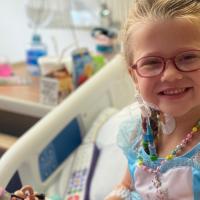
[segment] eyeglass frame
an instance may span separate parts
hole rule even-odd
[[[146,78],[152,78],[160,75],[164,72],[166,68],[166,64],[169,59],[173,64],[176,69],[181,72],[192,72],[200,70],[200,65],[198,69],[189,70],[185,71],[181,69],[180,70],[175,61],[175,60],[178,55],[183,54],[187,52],[192,52],[196,51],[200,52],[200,50],[194,49],[190,49],[192,50],[183,51],[176,54],[175,56],[167,58],[166,57],[158,56],[145,56],[138,59],[135,63],[136,64],[131,65],[130,68],[134,70],[136,70],[137,74],[141,77]],[[159,58],[162,62],[163,66],[161,72],[158,74],[151,76],[145,76],[140,74],[138,70],[137,64],[141,59],[145,59],[143,58]]]

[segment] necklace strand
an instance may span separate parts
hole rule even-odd
[[[198,122],[186,136],[181,142],[179,145],[178,145],[159,163],[161,164],[154,169],[153,169],[145,165],[142,157],[140,156],[139,155],[138,162],[138,166],[143,170],[150,173],[154,174],[154,178],[152,181],[154,186],[157,190],[157,191],[162,198],[165,199],[165,192],[160,189],[161,185],[160,177],[160,171],[162,166],[167,162],[174,159],[179,154],[180,154],[187,145],[192,139],[195,134],[199,133],[200,129],[200,121],[198,121]],[[147,126],[147,136],[144,135],[143,142],[143,147],[145,148],[149,147],[150,158],[153,162],[157,160],[158,158],[156,151],[155,143],[152,133],[150,132],[150,128],[151,127]]]

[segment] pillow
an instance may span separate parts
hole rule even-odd
[[[127,107],[126,108],[110,117],[104,125],[100,129],[96,141],[97,145],[101,151],[98,161],[96,166],[94,175],[92,179],[90,191],[90,200],[101,200],[105,198],[105,196],[109,194],[117,184],[119,184],[123,177],[127,168],[127,161],[121,149],[117,146],[116,141],[117,136],[119,128],[124,121],[130,121],[138,111],[137,106],[134,104]]]
[[[94,176],[93,176],[90,188],[90,200],[103,200],[107,194],[109,194],[113,189],[122,179],[125,173],[125,171],[127,167],[127,162],[121,150],[121,149],[118,148],[116,144],[112,144],[112,145],[105,146],[101,151],[95,170]]]
[[[104,126],[109,119],[113,117],[112,116],[116,114],[118,111],[117,109],[112,107],[107,107],[109,108],[106,108],[100,113],[92,124],[89,131],[88,132],[85,136],[83,140],[83,143],[94,142],[94,143],[98,143],[97,140],[98,140],[97,138],[99,137],[99,133],[101,134],[102,131],[100,132],[101,127]]]
[[[114,114],[105,122],[99,130],[98,135],[96,139],[96,143],[99,148],[101,149],[108,145],[115,144],[116,144],[117,135],[119,130],[119,128],[124,121],[130,121],[130,119],[134,118],[135,113],[138,112],[138,108],[137,104],[133,104],[131,105],[126,107],[122,110],[121,111]]]

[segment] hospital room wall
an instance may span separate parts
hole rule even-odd
[[[30,42],[33,31],[28,26],[28,22],[25,11],[24,6],[26,0],[0,0],[0,57],[6,57],[12,62],[16,62],[21,61],[25,59],[25,50]],[[72,35],[71,30],[64,28],[66,29],[43,29],[39,30],[43,40],[48,46],[48,51],[50,55],[55,55],[55,53],[52,40],[52,36],[56,38],[60,50],[66,46],[72,43],[73,39]],[[89,32],[85,30],[78,30],[77,32],[78,40],[81,46],[86,46],[93,51],[94,48],[94,43],[91,37]]]

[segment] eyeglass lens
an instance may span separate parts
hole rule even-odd
[[[139,59],[136,63],[136,69],[138,73],[140,76],[149,77],[155,76],[160,74],[164,69],[166,62],[167,59],[161,57],[153,56],[148,56],[150,57],[146,57]],[[196,50],[193,51],[183,52],[170,59],[171,60],[174,62],[176,68],[181,71],[186,72],[194,71],[200,69],[200,51]]]

